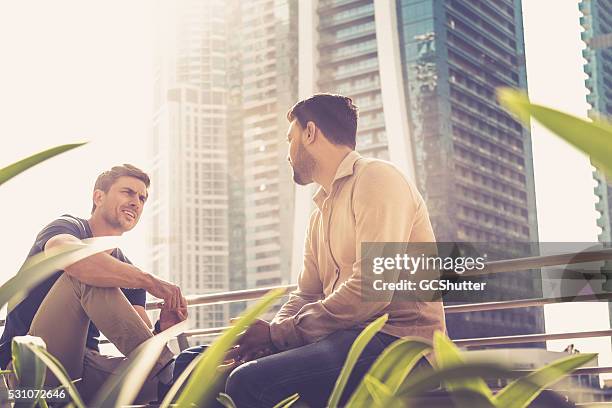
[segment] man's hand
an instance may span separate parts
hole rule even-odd
[[[164,300],[164,307],[175,311],[184,307],[186,307],[186,300],[182,294],[179,286],[156,277],[152,275],[150,275],[152,279],[146,290],[154,296]]]
[[[187,315],[188,317],[186,302],[184,306],[176,310],[173,310],[165,306],[166,305],[162,306],[159,318],[161,332],[187,319]]]
[[[228,370],[232,370],[238,366],[247,362],[253,360],[271,355],[276,353],[276,350],[271,348],[267,348],[256,351],[247,352],[245,355],[241,355],[241,350],[239,346],[235,346],[227,352],[224,362],[218,368],[219,371],[223,372]]]
[[[272,342],[270,330],[270,324],[266,321],[258,319],[251,324],[236,344],[246,352],[253,350],[261,350],[267,348],[272,348],[274,347]],[[237,320],[232,318],[231,322],[233,323]]]
[[[229,351],[226,355],[224,367],[232,368],[245,362],[272,354],[276,351],[272,342],[270,332],[270,327],[268,322],[260,319],[257,319],[245,332],[238,342],[236,346]],[[232,319],[231,322],[234,323],[237,319]]]

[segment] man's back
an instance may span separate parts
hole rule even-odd
[[[394,165],[384,161],[362,157],[354,151],[347,155],[338,168],[329,195],[321,187],[314,198],[317,207],[311,216],[305,248],[305,265],[298,282],[298,290],[303,300],[300,307],[308,303],[291,322],[282,322],[284,313],[290,314],[295,310],[290,306],[281,311],[272,330],[273,338],[289,339],[287,346],[291,346],[291,333],[296,333],[295,341],[309,343],[325,336],[343,327],[363,327],[382,314],[389,313],[389,319],[382,332],[398,337],[415,336],[431,340],[435,330],[445,331],[444,313],[442,303],[438,301],[402,301],[391,294],[371,297],[372,292],[362,292],[363,275],[367,269],[361,262],[367,260],[361,252],[363,242],[390,242],[433,243],[435,239],[425,203],[414,185],[406,179]],[[317,297],[323,301],[316,303]]]

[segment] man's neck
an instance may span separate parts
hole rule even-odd
[[[93,237],[106,236],[119,236],[123,234],[123,232],[114,228],[107,223],[101,216],[92,215],[88,220],[88,221]]]
[[[326,160],[317,163],[317,171],[314,179],[324,190],[328,194],[330,193],[333,184],[334,178],[341,163],[352,150],[348,149],[339,149],[331,151]]]

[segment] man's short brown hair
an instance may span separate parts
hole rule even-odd
[[[94,191],[97,190],[108,192],[117,179],[121,177],[133,177],[142,181],[148,190],[150,183],[150,178],[145,172],[130,164],[124,164],[119,166],[115,166],[99,175],[94,186]],[[94,202],[91,212],[95,212],[96,206]]]
[[[329,141],[337,145],[345,145],[355,149],[356,143],[356,135],[358,116],[358,107],[354,105],[351,98],[337,94],[321,93],[312,96],[295,104],[287,113],[287,119],[291,122],[296,118],[302,128],[306,128],[308,122],[311,121],[315,123],[317,127],[321,129]]]

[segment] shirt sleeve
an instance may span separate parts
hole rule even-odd
[[[362,295],[362,286],[361,265],[369,259],[367,254],[361,255],[361,242],[408,242],[418,211],[422,211],[422,200],[414,188],[397,169],[385,163],[374,162],[367,166],[356,181],[353,200],[356,234],[356,260],[352,266],[352,275],[324,299],[303,305],[296,315],[271,325],[271,336],[275,346],[282,350],[298,347],[318,340],[336,331],[363,324],[377,317],[390,303],[392,295],[376,295],[376,301],[364,301],[366,294]]]
[[[316,246],[314,242],[313,229],[318,211],[314,211],[311,215],[304,245],[304,255],[302,271],[299,275],[298,280],[297,289],[290,294],[288,300],[277,313],[271,323],[276,324],[288,318],[295,316],[304,305],[320,300],[324,297],[323,292],[322,283],[319,276],[315,251]]]
[[[35,247],[38,251],[36,252],[42,252],[47,242],[56,235],[67,234],[72,235],[79,239],[83,239],[81,230],[78,224],[78,221],[70,217],[62,217],[55,220],[43,228],[36,238]]]
[[[130,303],[135,306],[141,306],[146,308],[146,291],[143,289],[135,289],[121,288],[122,291]]]

